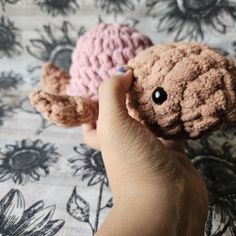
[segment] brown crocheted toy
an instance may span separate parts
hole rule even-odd
[[[223,56],[207,46],[199,43],[173,43],[164,45],[158,44],[147,49],[141,52],[127,63],[133,69],[134,81],[127,96],[127,105],[130,115],[145,125],[154,133],[158,136],[170,139],[181,138],[196,138],[209,133],[227,124],[236,122],[236,69],[233,61]],[[36,91],[30,94],[30,98],[33,106],[42,113],[45,117],[59,125],[70,127],[80,125],[84,123],[95,121],[98,115],[98,105],[97,101],[84,97],[61,96],[65,93],[65,86],[70,80],[69,75],[49,63],[44,69],[44,73],[42,83],[44,91]]]

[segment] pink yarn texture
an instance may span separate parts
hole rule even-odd
[[[87,97],[96,101],[98,97],[98,89],[100,82],[114,75],[117,67],[127,64],[128,60],[136,56],[139,52],[152,45],[151,41],[148,37],[141,34],[137,30],[126,25],[118,24],[101,24],[84,34],[78,41],[72,55],[72,64],[70,70],[70,74],[71,78],[66,93],[71,96],[80,96]]]

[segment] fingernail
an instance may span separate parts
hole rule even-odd
[[[122,66],[120,67],[119,67],[115,70],[119,73],[125,73],[127,70],[128,69],[127,66]]]

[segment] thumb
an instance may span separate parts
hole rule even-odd
[[[99,112],[98,125],[102,128],[109,126],[110,129],[120,127],[123,123],[133,119],[129,116],[128,111],[126,107],[126,95],[133,81],[132,70],[129,70],[123,74],[118,74],[113,77],[108,79],[101,84],[99,88]]]

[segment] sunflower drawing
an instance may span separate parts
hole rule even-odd
[[[7,90],[16,89],[19,85],[23,84],[23,79],[21,75],[21,74],[16,73],[13,71],[2,71],[4,72],[0,72],[0,91],[3,90]]]
[[[33,73],[37,69],[41,69],[42,65],[46,62],[50,61],[59,67],[68,72],[71,64],[71,55],[76,43],[77,38],[81,36],[85,31],[85,27],[81,27],[77,30],[67,21],[63,21],[61,28],[54,25],[44,25],[42,30],[37,30],[40,36],[40,38],[30,40],[31,45],[27,46],[27,50],[30,55],[36,58],[36,59],[40,61],[32,66],[29,66],[28,71]]]
[[[29,180],[34,181],[39,181],[41,176],[46,177],[49,173],[49,166],[56,164],[60,155],[57,151],[56,153],[56,149],[53,144],[47,143],[43,143],[42,140],[38,139],[35,141],[23,139],[24,140],[18,141],[14,144],[5,145],[5,151],[0,151],[0,182],[6,181],[12,179],[14,183],[25,185]]]
[[[107,208],[112,208],[112,201],[111,197],[102,207],[103,201],[102,197],[103,195],[104,186],[108,187],[108,181],[106,173],[101,154],[101,152],[96,150],[89,147],[85,144],[81,144],[77,147],[74,147],[74,151],[79,155],[68,160],[73,170],[74,170],[73,175],[81,177],[82,181],[88,180],[87,186],[93,186],[98,185],[99,189],[99,194],[94,225],[93,227],[90,221],[89,216],[89,204],[86,200],[82,198],[78,192],[78,188],[76,186],[67,204],[67,212],[76,219],[80,221],[88,223],[93,233],[97,231],[99,223],[99,219],[101,211]]]
[[[205,32],[214,31],[224,35],[228,26],[233,25],[233,22],[236,18],[236,2],[232,0],[164,0],[147,0],[146,2],[148,9],[147,15],[151,16],[157,20],[157,30],[160,32],[164,32],[171,33],[175,35],[175,40],[180,41],[186,39],[196,39],[204,39]]]
[[[227,142],[227,141],[223,143],[221,147],[212,147],[211,143],[207,139],[203,139],[194,147],[191,145],[187,144],[186,149],[189,156],[192,160],[192,162],[197,169],[204,180],[206,184],[208,191],[209,198],[208,217],[205,228],[206,236],[221,236],[228,232],[230,232],[232,236],[236,231],[235,221],[236,217],[236,160],[233,154],[233,146]]]
[[[59,0],[61,1],[55,0],[36,0],[35,2],[41,9],[41,10],[50,14],[55,17],[55,16],[60,15],[66,15],[70,13],[75,13],[78,8],[79,8],[79,3],[78,5],[77,0]]]
[[[5,5],[8,4],[15,4],[21,0],[0,0],[0,3],[2,7],[3,11],[5,11]]]
[[[53,220],[52,218],[54,214],[55,209],[55,205],[52,205],[45,208],[43,201],[39,201],[35,203],[27,209],[25,207],[25,201],[24,197],[20,191],[16,189],[11,189],[0,201],[0,235],[5,236],[18,236],[27,235],[31,236],[36,235],[48,235],[52,236],[57,234],[64,225],[64,220]]]
[[[222,138],[233,141],[236,137],[236,125],[230,125],[230,126],[223,130],[216,132],[216,136],[220,138]]]
[[[106,174],[105,169],[100,151],[95,150],[89,147],[85,144],[80,144],[80,146],[78,147],[74,147],[74,151],[78,154],[79,154],[79,157],[74,157],[69,159],[69,163],[71,164],[72,169],[74,169],[74,171],[73,175],[76,176],[81,176],[82,180],[84,180],[88,179],[88,186],[92,186],[102,182],[107,186],[108,186],[108,180]]]
[[[193,159],[193,163],[198,169],[201,175],[203,176],[208,188],[209,194],[209,208],[208,219],[206,225],[206,230],[207,236],[214,235],[223,235],[228,230],[233,236],[236,231],[236,226],[234,225],[236,217],[236,208],[235,210],[236,202],[236,163],[227,161],[217,157],[211,156],[198,156]],[[219,220],[214,222],[214,219],[216,219],[219,218]],[[217,215],[221,215],[218,218]],[[217,227],[213,226],[217,224]]]
[[[127,25],[133,28],[135,28],[140,22],[140,20],[136,18],[131,17],[127,17],[125,18],[120,21],[119,22],[119,23]],[[110,20],[107,21],[106,19],[105,21],[101,15],[98,15],[98,19],[97,23],[99,24],[106,23],[104,24],[109,24],[110,22]]]
[[[135,8],[134,2],[139,2],[139,0],[118,0],[120,1],[114,0],[95,0],[95,6],[101,9],[107,13],[108,14],[112,13],[116,14],[120,13],[122,14],[126,10],[132,11],[136,9]]]
[[[6,56],[10,58],[14,55],[19,55],[21,52],[22,46],[20,42],[21,35],[20,31],[15,25],[13,21],[9,20],[10,19],[4,16],[1,16],[0,19],[0,36],[1,34],[0,41],[0,58],[3,58],[1,57]]]

